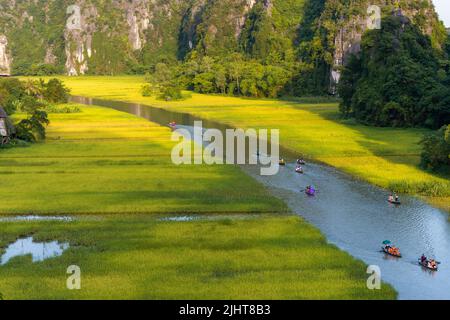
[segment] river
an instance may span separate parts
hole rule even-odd
[[[388,191],[358,180],[330,167],[313,163],[305,165],[305,174],[301,175],[295,172],[295,156],[282,149],[281,153],[289,162],[286,167],[281,167],[277,176],[261,176],[259,167],[246,165],[242,166],[242,170],[269,188],[274,195],[284,200],[293,211],[321,230],[329,242],[369,265],[378,265],[381,270],[382,280],[392,285],[399,292],[399,299],[450,299],[450,226],[447,213],[433,207],[414,197],[402,195],[402,206],[395,206],[387,203]],[[203,120],[189,114],[177,113],[145,105],[78,97],[72,97],[72,101],[83,104],[107,107],[136,115],[162,125],[167,125],[172,120],[190,130],[195,120]],[[400,248],[403,255],[401,259],[388,256],[380,252],[382,240],[391,240]],[[441,262],[439,271],[435,272],[427,270],[418,265],[417,260],[423,253]],[[299,191],[312,183],[318,190],[316,197],[309,197]],[[217,122],[204,120],[203,127],[224,130],[228,127]]]

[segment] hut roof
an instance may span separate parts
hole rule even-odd
[[[0,118],[7,118],[8,116],[4,109],[0,106]]]

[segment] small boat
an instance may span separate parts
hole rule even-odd
[[[316,192],[315,188],[313,187],[307,187],[305,191],[306,195],[311,196],[311,197],[315,196]]]
[[[280,159],[279,164],[281,166],[285,166],[286,165],[286,161],[284,159]]]
[[[297,162],[298,165],[306,165],[306,162],[302,159],[298,159]]]
[[[398,249],[396,250],[390,251],[389,248],[395,248],[393,247],[384,246],[383,248],[382,246],[382,251],[387,254],[395,257],[401,258],[402,256],[399,250]]]
[[[387,201],[392,204],[397,205],[401,205],[400,199],[398,195],[394,193],[391,193],[390,196],[389,196]]]
[[[420,265],[425,268],[429,270],[436,271],[438,271],[438,264],[436,261],[434,265],[433,266],[429,260],[422,261],[419,257],[418,261],[419,265]]]
[[[303,168],[299,167],[296,167],[295,172],[302,174],[304,174],[304,172]]]

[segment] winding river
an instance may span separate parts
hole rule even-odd
[[[294,155],[290,154],[285,150],[280,151],[291,162],[285,167],[281,167],[279,174],[275,176],[260,176],[258,166],[242,166],[242,170],[269,188],[274,195],[284,200],[294,212],[301,216],[321,230],[329,242],[369,265],[376,265],[380,267],[383,281],[391,284],[398,291],[400,299],[450,299],[450,224],[446,213],[429,205],[414,197],[402,196],[402,206],[391,206],[387,201],[388,191],[354,179],[330,167],[313,163],[305,165],[305,175],[295,173]],[[79,97],[72,97],[72,101],[83,104],[107,107],[136,115],[162,125],[166,125],[173,120],[189,130],[195,121],[200,119],[189,114],[176,113],[144,105]],[[382,240],[391,239],[401,250],[403,255],[401,259],[390,257],[380,252]],[[435,258],[441,262],[439,272],[429,271],[418,265],[417,259],[422,253]],[[315,185],[318,189],[318,195],[312,199],[299,191],[309,184]],[[203,127],[224,130],[228,127],[216,122],[203,120]]]

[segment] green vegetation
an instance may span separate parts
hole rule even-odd
[[[70,91],[70,90],[66,88],[62,82],[58,79],[54,78],[48,81],[48,83],[43,85],[42,96],[45,101],[52,103],[67,103]]]
[[[286,94],[291,94],[289,84],[293,74],[290,63],[281,62],[278,64],[265,64],[257,60],[246,58],[243,54],[235,53],[223,58],[212,58],[208,56],[200,56],[194,51],[184,64],[175,68],[174,76],[185,89],[189,89],[199,93],[216,93],[252,97],[276,97]]]
[[[17,75],[41,75],[52,74],[64,71],[68,52],[75,70],[80,71],[80,65],[87,67],[83,72],[94,75],[141,74],[157,72],[156,67],[162,63],[170,69],[173,77],[170,86],[164,86],[158,97],[164,100],[184,99],[178,90],[183,88],[202,93],[217,93],[253,97],[266,97],[318,95],[326,95],[331,91],[330,75],[337,59],[347,60],[345,49],[341,58],[339,51],[343,50],[335,41],[341,34],[345,46],[355,42],[364,31],[361,27],[365,22],[370,1],[328,0],[259,0],[255,1],[239,0],[192,0],[188,1],[158,0],[149,2],[116,1],[112,4],[97,0],[91,0],[80,4],[82,21],[81,31],[69,36],[65,30],[67,19],[66,8],[74,3],[68,0],[51,0],[44,3],[27,0],[13,3],[0,12],[0,34],[5,34],[9,42],[9,50],[13,58],[13,73]],[[447,39],[445,29],[429,1],[404,0],[380,2],[383,16],[387,17],[400,10],[426,37],[436,52],[442,53]],[[393,100],[386,110],[399,111]],[[434,95],[435,100],[443,97],[443,92],[439,92],[439,96]]]
[[[21,116],[17,117],[18,121],[15,125],[11,125],[10,134],[13,139],[29,142],[34,142],[45,139],[45,128],[49,123],[47,111],[56,109],[48,103],[64,103],[68,101],[69,90],[63,84],[60,80],[53,78],[46,83],[43,79],[22,82],[17,79],[0,79],[0,106],[3,106],[8,115],[12,115],[17,112],[23,113]],[[70,109],[65,109],[65,111],[70,111]],[[14,140],[12,144],[17,144]]]
[[[33,234],[36,241],[57,240],[71,243],[71,248],[60,257],[32,264],[29,257],[16,258],[0,269],[0,290],[6,299],[242,299],[395,299],[396,294],[390,286],[383,284],[382,290],[368,290],[366,286],[366,266],[328,244],[318,231],[296,217],[282,217],[264,216],[248,218],[215,219],[191,222],[175,222],[165,221],[149,216],[122,215],[87,218],[80,218],[73,222],[38,222],[1,224],[0,247],[4,247],[20,235]],[[71,265],[78,265],[81,269],[81,290],[66,290],[67,268]]]
[[[381,30],[373,30],[365,34],[363,38],[362,50],[359,57],[354,56],[344,70],[338,91],[343,99],[341,109],[346,116],[352,116],[365,123],[382,126],[422,126],[437,128],[450,123],[450,89],[448,85],[450,77],[450,70],[449,65],[442,65],[428,38],[424,36],[418,28],[403,17],[390,17],[383,20]]]
[[[64,77],[64,81],[74,94],[84,96],[141,103],[176,111],[194,114],[206,119],[211,119],[240,128],[277,128],[281,130],[281,141],[282,145],[296,152],[304,154],[309,158],[317,160],[335,167],[354,176],[383,187],[401,192],[423,195],[431,202],[450,211],[449,178],[445,175],[437,175],[423,170],[420,166],[421,148],[419,144],[427,130],[422,129],[382,128],[365,126],[350,120],[342,120],[337,103],[306,103],[291,101],[245,99],[232,97],[193,94],[190,100],[167,102],[151,97],[142,97],[140,90],[145,81],[143,77],[88,77],[72,78]]]
[[[450,125],[443,127],[436,132],[431,133],[425,136],[426,137],[422,140],[422,144],[424,148],[422,155],[422,166],[428,169],[436,171],[440,170],[444,171],[444,170],[448,171],[450,168]]]
[[[334,67],[337,50],[348,50],[343,47],[336,47],[336,39],[341,39],[345,42],[341,46],[347,46],[350,39],[358,34],[364,35],[361,25],[366,24],[368,6],[376,4],[382,8],[382,17],[389,17],[393,15],[402,15],[410,18],[413,24],[419,28],[421,33],[427,34],[426,38],[430,40],[434,49],[441,53],[447,37],[444,25],[440,22],[436,13],[433,9],[431,1],[383,1],[376,3],[369,0],[354,1],[350,0],[311,0],[306,2],[304,12],[305,18],[299,28],[298,48],[299,56],[303,65],[297,77],[294,85],[297,95],[322,95],[328,93],[330,88],[330,74]]]
[[[285,212],[287,207],[281,202],[269,196],[265,190],[232,166],[182,166],[178,167],[172,164],[170,156],[173,143],[170,139],[170,130],[130,115],[111,110],[100,108],[76,106],[83,112],[50,114],[51,124],[47,131],[47,142],[24,148],[13,148],[0,151],[0,168],[3,183],[0,191],[10,195],[0,202],[0,214],[58,214],[81,213],[85,214],[102,213],[194,213]],[[21,192],[7,192],[13,189]]]
[[[16,79],[4,79],[0,81],[0,106],[5,104],[5,110],[9,116],[17,111],[25,113],[25,116],[20,119],[17,124],[14,125],[10,124],[9,134],[11,138],[29,142],[34,142],[45,138],[45,128],[49,123],[46,112],[42,110],[43,102],[38,99],[35,95],[29,92],[22,82]],[[6,121],[10,122],[9,117]],[[16,144],[13,139],[13,145]]]
[[[143,85],[141,91],[143,96],[155,96],[160,99],[168,101],[177,100],[181,100],[189,96],[183,94],[179,84],[176,80],[173,74],[175,72],[169,66],[163,63],[159,63],[155,66],[155,70],[153,74],[149,74],[146,76],[148,84]]]
[[[131,115],[105,108],[77,106],[81,113],[50,114],[51,123],[45,143],[0,151],[0,168],[3,182],[0,192],[8,195],[0,204],[0,214],[76,214],[72,222],[0,222],[0,252],[22,235],[33,235],[35,241],[57,240],[70,243],[70,249],[59,257],[32,264],[28,256],[16,257],[0,269],[0,291],[5,299],[265,299],[394,299],[397,295],[390,286],[383,285],[382,290],[367,290],[366,285],[366,265],[328,244],[318,231],[297,217],[283,215],[287,210],[282,202],[274,198],[260,185],[233,166],[174,166],[170,160],[171,147],[170,130]],[[67,269],[71,264],[81,267],[81,290],[66,290]],[[188,222],[174,222],[163,219],[177,215],[195,214],[200,219]]]

